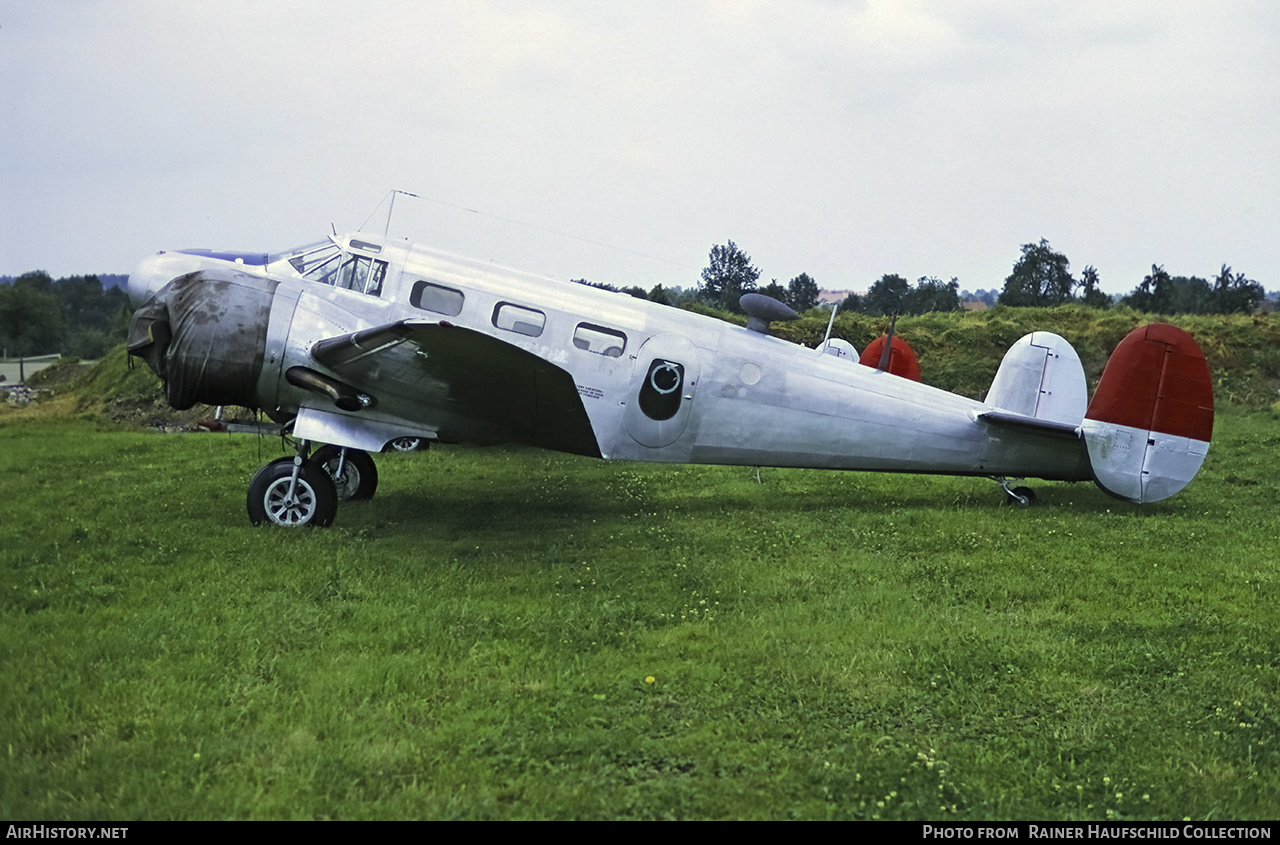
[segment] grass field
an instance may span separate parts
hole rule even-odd
[[[0,817],[33,819],[358,818],[1245,819],[1280,818],[1280,429],[1275,411],[1222,413],[1203,472],[1180,496],[1152,506],[1128,506],[1087,485],[1033,483],[1041,503],[1030,511],[1006,508],[991,481],[789,470],[747,469],[612,464],[523,449],[452,448],[378,458],[382,484],[373,502],[344,504],[331,530],[253,529],[244,514],[245,484],[259,465],[281,454],[279,441],[221,435],[161,435],[77,419],[0,415],[0,593]]]

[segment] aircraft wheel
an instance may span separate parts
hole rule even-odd
[[[316,464],[322,468],[334,481],[338,500],[366,500],[373,497],[378,481],[376,466],[372,458],[365,452],[359,449],[347,448],[344,460],[341,447],[326,445],[316,450],[311,459]],[[342,467],[340,474],[338,470],[340,462]]]
[[[293,484],[294,462],[292,458],[280,458],[262,467],[250,482],[247,497],[247,508],[250,521],[257,526],[266,523],[287,527],[306,526],[326,527],[332,523],[337,511],[337,497],[333,480],[317,466],[304,461],[299,469],[296,484]]]
[[[1012,506],[1022,508],[1027,508],[1033,506],[1036,502],[1036,494],[1032,489],[1024,486],[1013,488],[1006,498],[1006,503]]]
[[[423,446],[423,442],[422,438],[416,437],[402,437],[392,440],[388,445],[388,451],[405,452],[410,452],[419,450]]]

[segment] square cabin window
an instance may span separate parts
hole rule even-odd
[[[545,325],[546,316],[543,312],[509,303],[499,303],[494,310],[492,322],[498,328],[532,337],[540,336]]]
[[[576,326],[573,338],[574,346],[579,349],[610,357],[621,357],[625,349],[626,343],[626,336],[622,332],[598,325],[586,323],[581,323]]]
[[[410,296],[410,303],[415,307],[448,316],[456,316],[461,312],[464,301],[464,295],[461,291],[431,282],[419,281],[413,285]]]

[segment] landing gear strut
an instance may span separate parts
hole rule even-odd
[[[358,449],[325,445],[315,451],[310,460],[318,465],[333,479],[339,500],[363,500],[372,498],[377,487],[378,477],[374,460],[365,452]]]
[[[1024,509],[1032,506],[1036,503],[1036,494],[1031,488],[1023,486],[1011,488],[1007,479],[1002,477],[994,479],[1000,484],[1006,495],[1006,504]]]

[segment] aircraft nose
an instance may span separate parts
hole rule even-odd
[[[165,252],[159,252],[142,260],[129,276],[127,288],[130,299],[135,308],[139,307],[173,278],[173,273],[165,268]]]

